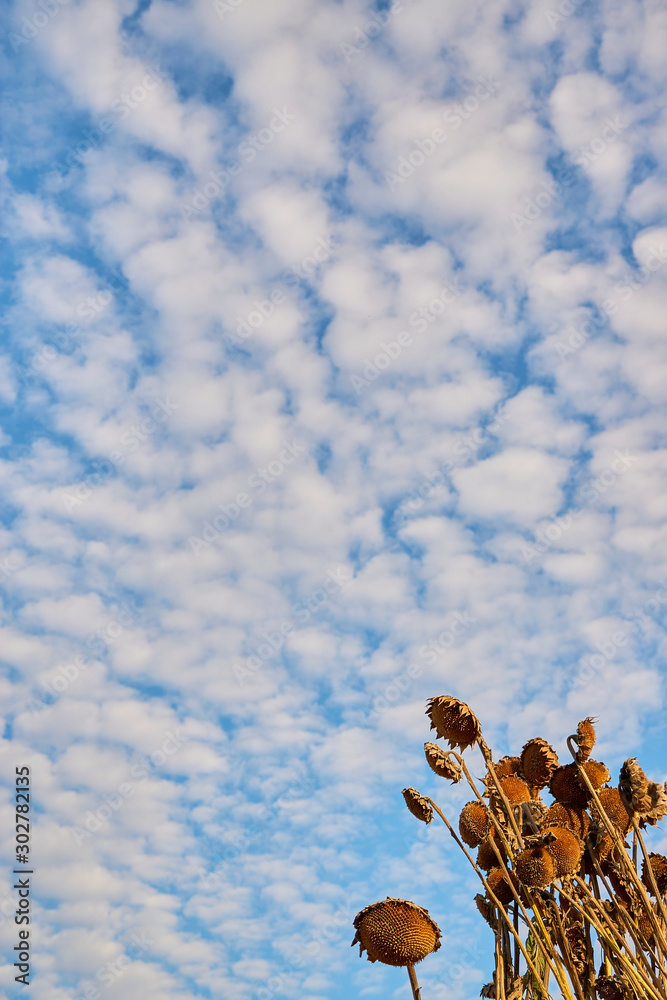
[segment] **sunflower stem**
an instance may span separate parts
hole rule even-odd
[[[407,966],[408,973],[413,996],[413,1000],[421,1000],[421,996],[420,989],[416,975],[414,964],[410,963]]]

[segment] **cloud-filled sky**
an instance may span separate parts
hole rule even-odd
[[[469,795],[438,780],[424,762],[425,698],[448,692],[471,703],[499,757],[541,734],[568,760],[565,739],[583,716],[599,716],[599,756],[616,776],[624,757],[638,755],[652,778],[665,780],[663,705],[667,586],[665,441],[667,237],[666,9],[658,0],[500,0],[496,3],[429,0],[16,0],[2,11],[0,465],[2,512],[0,556],[3,830],[14,830],[14,767],[31,767],[34,863],[33,1000],[142,1000],[409,997],[404,972],[370,964],[349,947],[356,911],[390,894],[425,905],[443,930],[443,947],[419,969],[424,997],[470,1000],[490,977],[489,943],[472,899],[478,888],[443,826],[422,827],[405,809],[400,789],[413,784],[455,816]],[[2,997],[16,996],[11,839],[1,876]]]

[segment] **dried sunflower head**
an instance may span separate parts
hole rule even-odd
[[[589,717],[579,722],[577,728],[576,739],[579,749],[577,755],[577,761],[582,762],[587,761],[589,757],[596,740],[596,735],[593,723],[597,720],[593,717]]]
[[[619,787],[620,794],[628,808],[640,813],[651,808],[651,803],[648,794],[648,780],[636,758],[629,758],[623,764],[620,772]]]
[[[551,746],[539,736],[530,740],[524,745],[521,755],[521,771],[528,784],[536,788],[542,788],[549,784],[552,775],[559,766],[558,756]]]
[[[355,935],[352,945],[360,944],[360,957],[365,949],[370,962],[378,961],[393,966],[405,966],[422,961],[428,954],[439,949],[441,932],[426,910],[409,901],[388,897],[386,900],[369,905],[360,911],[354,919]]]
[[[553,837],[545,846],[553,858],[556,866],[556,877],[559,878],[574,874],[579,870],[584,847],[583,842],[570,830],[564,827],[550,827],[543,831],[543,835],[549,835]]]
[[[462,771],[457,762],[452,760],[446,756],[445,751],[434,742],[426,742],[424,745],[425,754],[427,762],[434,773],[455,783],[460,782],[462,775]]]
[[[431,805],[426,798],[421,795],[416,789],[409,787],[402,790],[403,795],[407,806],[410,812],[418,819],[429,825],[433,818],[433,810]]]
[[[556,801],[548,808],[543,822],[546,827],[561,826],[570,830],[580,838],[584,838],[589,831],[591,823],[589,815],[582,807]]]
[[[647,796],[650,801],[650,808],[636,813],[639,817],[639,825],[643,828],[648,825],[653,826],[662,820],[667,813],[667,789],[662,785],[653,781],[648,781]]]
[[[593,787],[597,790],[610,778],[609,772],[604,763],[590,760],[580,765],[574,763],[559,767],[553,774],[550,785],[550,791],[556,800],[563,803],[570,803],[585,808],[591,797],[587,786],[579,774],[579,765],[584,770]]]
[[[667,891],[667,858],[662,855],[650,852],[649,857],[650,866],[660,895],[664,896]],[[642,881],[650,894],[655,895],[645,859],[642,866]]]
[[[496,775],[498,779],[514,775],[519,775],[521,768],[521,758],[514,756],[505,756],[493,765]]]
[[[517,805],[531,800],[530,790],[526,782],[517,775],[510,775],[499,780],[499,784],[511,805]],[[495,786],[491,783],[490,788],[491,797],[494,801],[498,795]]]
[[[477,857],[477,863],[480,868],[487,871],[499,866],[498,858],[491,843],[494,842],[503,860],[507,861],[507,854],[503,843],[498,836],[494,827],[491,826],[487,835],[479,846]]]
[[[514,869],[518,878],[522,884],[532,888],[542,889],[547,888],[556,876],[556,865],[554,859],[545,846],[536,846],[526,848],[517,855]]]
[[[602,807],[608,818],[616,828],[621,836],[625,836],[631,824],[631,817],[626,808],[618,788],[613,787],[599,789],[598,794]],[[591,814],[595,820],[598,828],[604,831],[604,825],[595,802],[591,804]]]
[[[438,737],[447,740],[451,748],[459,747],[461,751],[473,745],[481,735],[481,727],[476,717],[467,704],[450,696],[439,696],[431,699],[427,702],[427,714],[431,721],[431,729],[435,729]]]
[[[636,995],[628,979],[623,976],[611,977],[613,976],[599,975],[595,982],[596,991],[601,1000],[635,1000]]]
[[[499,867],[494,867],[490,871],[487,877],[487,881],[489,888],[503,906],[507,906],[514,901],[514,895],[510,885],[510,881],[518,893],[519,887],[519,881],[513,871],[506,872]]]
[[[464,805],[459,818],[459,831],[462,839],[469,847],[477,847],[486,836],[489,828],[489,816],[487,808],[476,799]]]
[[[496,924],[495,918],[494,918],[492,905],[486,897],[486,896],[478,893],[475,897],[475,902],[480,913],[491,928],[495,930]]]

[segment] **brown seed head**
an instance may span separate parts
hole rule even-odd
[[[530,740],[524,745],[521,755],[521,771],[528,784],[536,788],[542,788],[549,784],[552,775],[559,766],[558,756],[551,746],[539,736]]]
[[[556,877],[560,878],[576,873],[579,869],[584,847],[583,843],[572,831],[565,828],[566,827],[550,827],[542,832],[546,835],[551,834],[555,837],[546,846],[549,853],[553,858],[556,866]]]
[[[618,787],[600,788],[597,794],[608,818],[613,824],[621,835],[625,836],[631,824],[631,818],[624,804],[619,791]],[[591,813],[600,829],[605,829],[596,804],[592,802],[591,807]]]
[[[476,799],[464,805],[459,818],[459,831],[462,839],[469,847],[478,847],[488,832],[489,824],[488,809]]]
[[[595,982],[596,991],[601,1000],[635,1000],[636,995],[629,981],[625,977],[621,976],[615,977],[600,975]]]
[[[515,899],[506,874],[500,867],[494,867],[490,871],[487,877],[487,882],[491,891],[498,899],[503,906],[509,905]],[[519,882],[514,872],[510,871],[508,874],[515,888],[518,893],[519,887]]]
[[[603,762],[592,760],[588,760],[582,764],[583,769],[592,785],[597,790],[610,780],[610,772]],[[582,780],[582,786],[586,788],[585,784]]]
[[[556,800],[563,803],[570,803],[585,808],[590,798],[590,793],[584,781],[580,778],[577,764],[573,763],[558,768],[553,774],[550,785],[550,790]],[[603,763],[590,760],[581,765],[593,787],[597,790],[610,778],[609,771]]]
[[[623,764],[620,772],[619,791],[628,808],[640,813],[651,809],[651,803],[648,793],[648,780],[636,758],[629,758]]]
[[[435,742],[426,742],[424,745],[426,760],[434,773],[455,783],[460,782],[462,775],[462,771],[457,762],[452,760],[446,756],[445,752]]]
[[[402,790],[403,795],[407,806],[410,812],[418,819],[427,824],[431,822],[433,818],[433,811],[429,802],[415,788],[409,787]]]
[[[493,913],[492,905],[488,900],[485,895],[477,894],[475,897],[475,902],[480,913],[491,928],[495,930],[496,922]]]
[[[493,765],[495,772],[498,779],[519,774],[521,767],[521,757],[506,756]]]
[[[556,867],[554,859],[545,846],[537,846],[525,849],[516,856],[515,871],[521,883],[529,887],[541,889],[545,888],[556,878]]]
[[[588,790],[581,785],[576,764],[572,763],[558,768],[553,774],[550,784],[550,791],[558,802],[577,805],[581,807],[585,807],[590,796]]]
[[[531,798],[530,789],[524,780],[516,775],[511,775],[503,779],[499,779],[499,783],[511,805],[516,805],[525,802],[529,802]],[[492,794],[494,787],[492,786]]]
[[[557,801],[550,806],[544,819],[544,826],[561,826],[570,830],[580,838],[584,838],[590,828],[590,818],[587,812],[581,807],[566,803],[562,803]]]
[[[492,825],[489,829],[488,834],[479,846],[477,857],[477,863],[479,867],[486,871],[499,866],[498,858],[492,846],[492,841],[496,845],[503,860],[507,861],[507,856],[505,848],[502,842],[497,835],[495,829]]]
[[[431,721],[431,729],[435,729],[438,737],[447,740],[451,748],[459,747],[461,751],[474,744],[481,734],[481,727],[476,717],[470,708],[463,702],[450,696],[440,696],[430,699],[427,703],[427,714]]]
[[[667,859],[662,855],[654,853],[650,853],[649,858],[651,869],[657,885],[658,890],[661,896],[664,896],[667,891]],[[645,859],[642,866],[642,881],[649,892],[655,896]]]
[[[580,721],[577,727],[576,739],[579,749],[577,755],[577,761],[582,762],[587,761],[589,757],[596,740],[596,735],[593,723],[597,720],[593,717],[588,717],[584,720]]]
[[[392,966],[404,966],[422,961],[428,954],[439,949],[441,932],[426,910],[409,901],[388,897],[384,901],[372,904],[361,910],[354,919],[356,933],[352,945],[360,943],[360,957],[365,949],[369,962],[379,961]]]

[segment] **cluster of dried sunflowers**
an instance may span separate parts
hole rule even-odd
[[[617,786],[611,786],[607,765],[590,757],[595,741],[594,718],[583,719],[567,743],[574,762],[562,765],[552,747],[539,736],[526,742],[519,756],[494,761],[477,719],[466,703],[445,695],[429,700],[427,713],[438,738],[449,742],[449,751],[430,741],[425,744],[426,761],[436,774],[456,784],[465,777],[475,796],[459,814],[458,835],[434,801],[410,787],[402,791],[410,813],[427,824],[437,812],[479,877],[486,891],[475,896],[477,907],[495,934],[495,970],[493,980],[480,994],[498,1000],[549,1000],[551,975],[564,1000],[667,1000],[667,914],[664,897],[667,890],[667,858],[646,851],[642,830],[667,816],[667,786],[648,780],[635,758],[624,761]],[[414,998],[421,997],[413,965],[440,947],[440,933],[427,911],[411,902],[389,898],[362,910],[355,919],[356,942],[371,960],[408,967]],[[483,789],[479,790],[459,752],[477,744],[487,765]],[[554,801],[547,805],[540,795],[547,787]],[[476,860],[467,848],[477,848]]]

